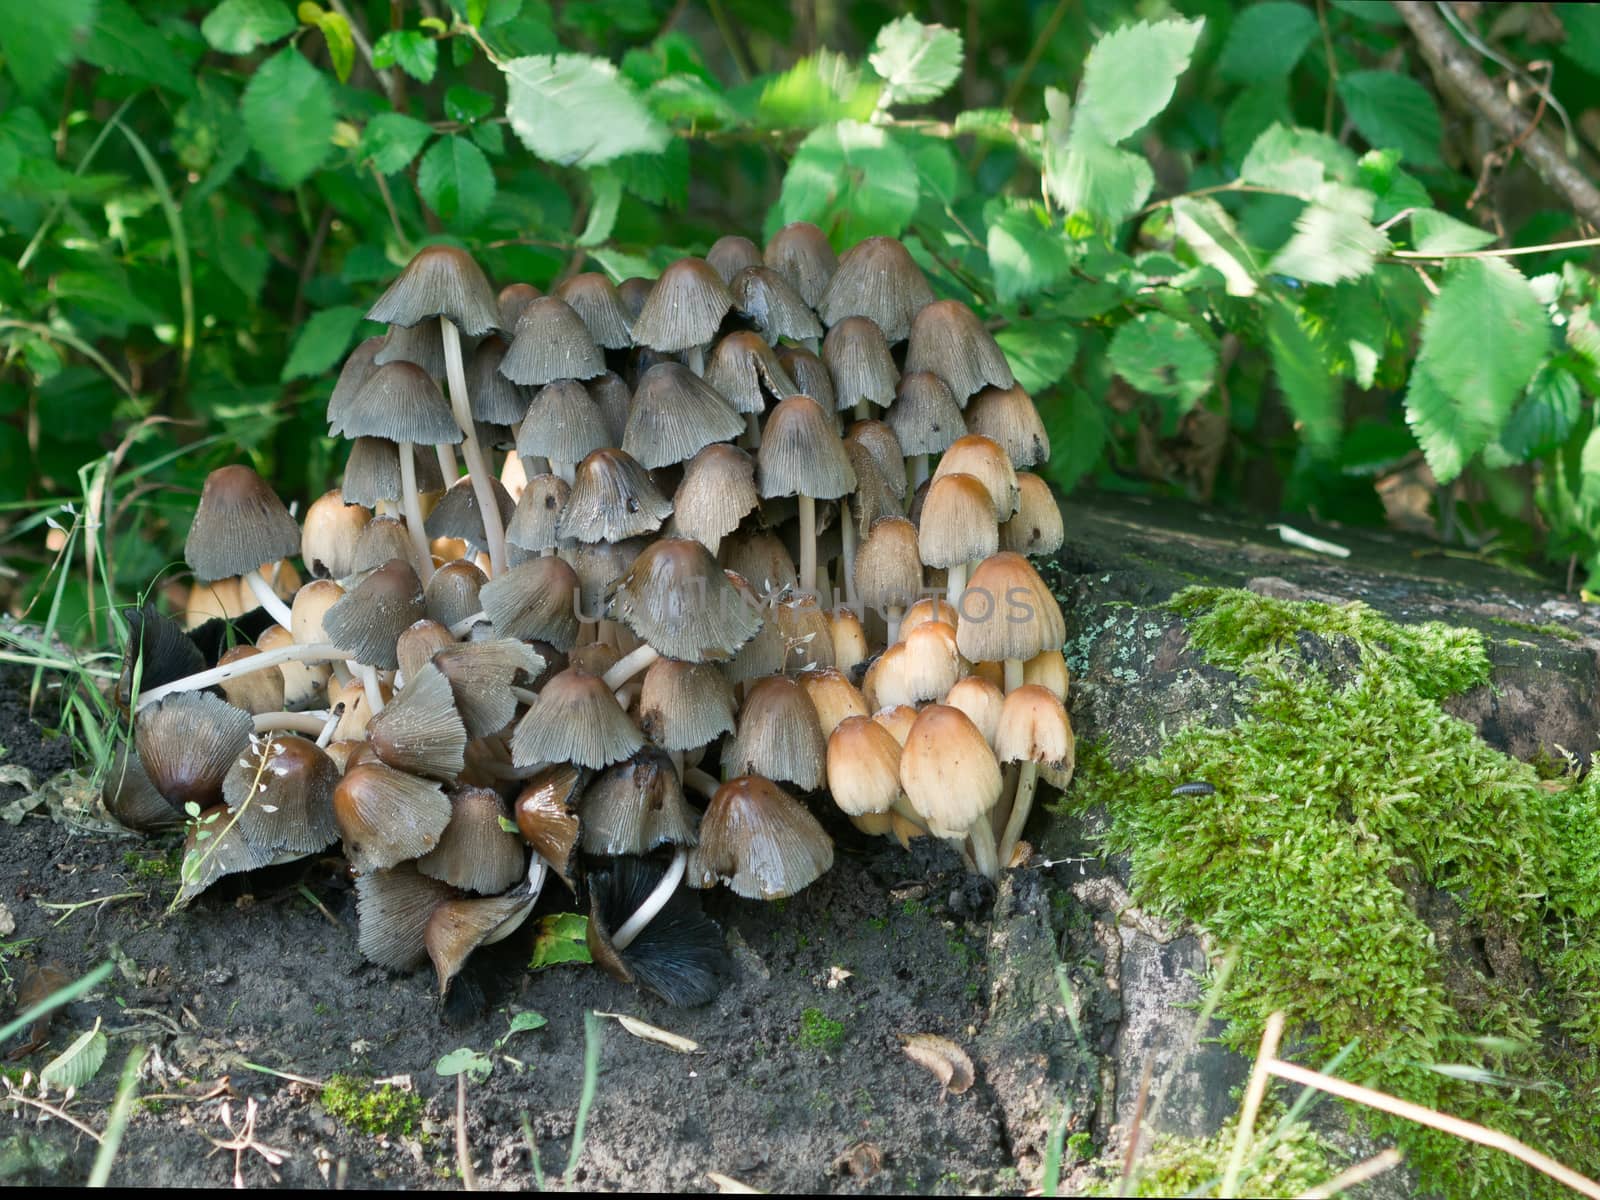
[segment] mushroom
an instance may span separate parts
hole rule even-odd
[[[654,365],[643,373],[635,390],[621,448],[649,470],[684,462],[710,443],[733,439],[744,429],[744,422],[719,393],[680,363],[665,362]]]
[[[734,736],[724,751],[723,764],[727,775],[761,775],[773,780],[792,783],[806,792],[821,786],[825,773],[826,741],[816,709],[799,683],[785,676],[774,676],[761,680],[749,689]]]
[[[393,670],[397,668],[396,644],[402,631],[425,615],[423,588],[407,560],[395,558],[371,572],[330,607],[322,620],[330,641],[358,663],[369,704],[375,714],[384,707],[377,688],[376,669]]]
[[[426,781],[378,762],[364,762],[348,768],[333,791],[333,811],[348,857],[358,873],[392,867],[433,850],[450,819],[452,810],[438,783]]]
[[[570,484],[573,480],[574,465],[590,453],[607,445],[611,436],[603,413],[583,384],[571,379],[559,379],[540,389],[534,399],[517,440],[517,450],[524,460],[543,458],[549,461],[552,472]]]
[[[925,277],[901,242],[891,237],[880,236],[865,239],[845,253],[815,308],[825,324],[831,327],[852,316],[862,315],[874,321],[891,344],[907,339],[913,317],[935,299]]]
[[[801,296],[781,274],[767,266],[751,265],[740,271],[729,283],[736,309],[753,323],[769,344],[776,345],[782,339],[791,339],[814,353],[824,330],[814,313]]]
[[[586,272],[569,277],[557,287],[556,294],[577,313],[597,346],[608,350],[627,350],[633,345],[632,328],[633,317],[616,288],[603,273]]]
[[[1019,503],[1016,513],[1000,528],[1000,548],[1030,557],[1056,553],[1064,543],[1064,523],[1062,513],[1047,483],[1038,476],[1027,472],[1017,472]]]
[[[522,563],[485,584],[480,593],[486,614],[499,636],[520,639],[535,639],[549,643],[564,652],[577,643],[579,624],[573,601],[581,583],[572,566],[558,557],[545,556]]]
[[[833,326],[822,343],[822,357],[832,379],[836,406],[840,411],[854,409],[857,418],[868,418],[871,406],[886,408],[894,401],[899,375],[883,332],[878,325],[866,317],[851,316]]]
[[[483,490],[474,487],[470,480],[463,479],[450,487],[436,504],[425,520],[425,532],[430,540],[461,540],[475,553],[486,551],[487,545],[486,523],[477,505]],[[491,479],[487,490],[496,503],[502,527],[509,522],[515,510],[515,503],[498,479]]]
[[[808,222],[793,222],[779,229],[768,242],[763,254],[763,261],[787,281],[808,306],[817,307],[838,267],[838,259],[825,233],[817,226]]]
[[[970,834],[974,860],[980,872],[992,880],[998,877],[997,847],[988,814],[1000,798],[1002,783],[998,762],[981,732],[961,710],[935,703],[918,713],[907,735],[900,760],[900,783],[913,809],[925,821],[931,834],[958,842]]]
[[[449,644],[437,650],[432,657],[432,665],[449,681],[456,708],[469,737],[477,738],[493,736],[503,731],[515,715],[517,700],[514,688],[519,680],[531,684],[546,669],[545,659],[531,647],[516,638],[502,637],[489,640]]]
[[[517,883],[525,873],[526,854],[517,835],[501,827],[505,818],[504,807],[498,793],[484,787],[462,786],[451,793],[451,816],[435,848],[417,860],[417,869],[424,875],[439,879],[465,891],[496,896]]]
[[[922,562],[929,567],[946,569],[946,594],[959,606],[961,593],[965,590],[970,564],[981,561],[999,549],[999,527],[990,493],[979,478],[962,473],[938,474],[929,486],[920,515],[918,547]]]
[[[705,447],[685,464],[682,478],[673,494],[673,528],[677,535],[694,539],[704,544],[713,556],[717,555],[723,538],[737,529],[741,520],[757,507],[759,500],[754,481],[755,464],[749,454],[735,446],[718,442]]]
[[[787,897],[807,886],[833,865],[833,844],[814,816],[773,782],[758,775],[743,775],[718,786],[702,819],[699,842],[690,856],[688,878],[693,886],[711,887],[720,881],[744,898],[771,900]]]
[[[979,392],[970,400],[966,412],[967,426],[972,433],[988,437],[999,445],[1015,467],[1032,467],[1046,462],[1050,454],[1050,442],[1042,420],[1030,397],[1017,385],[1006,388],[988,387]]]
[[[249,714],[212,695],[195,690],[174,695],[139,713],[133,728],[135,750],[153,787],[180,813],[193,804],[205,809],[220,800],[224,778],[235,760],[249,744],[253,726]]]
[[[903,517],[883,517],[874,523],[856,558],[854,573],[854,584],[861,604],[880,613],[888,625],[887,641],[892,645],[900,639],[900,624],[906,608],[916,601],[922,587],[922,567],[916,527]]]
[[[584,457],[574,476],[573,485],[558,524],[557,535],[560,540],[572,539],[583,542],[618,541],[657,531],[673,507],[660,493],[648,474],[633,458],[621,450],[599,449]]]
[[[643,737],[601,678],[570,668],[549,679],[516,727],[510,746],[514,763],[518,766],[555,762],[566,762],[597,769],[628,758],[643,746]]]
[[[886,728],[866,716],[851,716],[842,721],[830,736],[827,751],[827,778],[829,790],[837,806],[849,816],[889,813],[901,793],[900,774],[901,745]]]
[[[906,371],[930,371],[946,382],[958,404],[966,406],[967,398],[984,388],[1009,389],[1015,385],[1014,376],[1003,352],[978,317],[967,305],[955,300],[930,302],[916,314],[911,325],[906,356]]]
[[[363,340],[347,356],[326,406],[326,417],[331,435],[343,435],[343,413],[360,387],[375,368],[375,356],[384,347],[385,336],[374,336]]]
[[[890,407],[885,419],[895,434],[906,456],[911,488],[917,488],[928,479],[929,472],[929,455],[942,453],[967,432],[965,419],[947,383],[932,372],[907,370],[900,378],[894,403]]]
[[[554,474],[535,474],[527,480],[507,530],[508,542],[521,549],[544,556],[553,553],[561,542],[557,533],[564,508],[571,491],[571,484]]]
[[[440,904],[457,897],[458,893],[450,885],[420,873],[414,862],[404,862],[391,869],[379,869],[359,874],[355,882],[359,950],[371,961],[392,970],[408,970],[428,957],[424,936],[430,917]]]
[[[424,605],[427,616],[447,629],[481,610],[481,590],[489,582],[479,567],[470,561],[458,559],[439,568],[424,588]]]
[[[790,496],[799,497],[801,559],[798,585],[805,591],[815,593],[817,585],[817,550],[816,499],[837,499],[856,487],[854,472],[830,417],[813,398],[799,394],[780,402],[768,419],[758,457],[758,485],[763,498]]]
[[[223,781],[222,795],[231,815],[237,819],[239,831],[251,844],[265,851],[309,854],[324,850],[340,837],[332,806],[332,795],[339,778],[338,768],[320,747],[303,737],[278,736],[252,738],[246,751],[235,759]]]
[[[734,304],[723,278],[703,259],[685,257],[669,265],[652,287],[634,324],[633,337],[636,344],[670,354],[687,350],[689,367],[697,377],[704,371],[704,347],[713,340],[724,316]]]
[[[198,580],[205,583],[236,575],[277,623],[288,625],[288,608],[259,573],[261,565],[292,556],[300,551],[301,531],[274,492],[254,470],[241,464],[216,468],[207,476],[199,504],[185,543],[185,558]]]
[[[705,257],[706,263],[712,267],[725,283],[730,283],[742,269],[762,264],[762,251],[749,239],[739,235],[725,235],[712,244]]]
[[[728,965],[720,928],[701,912],[693,897],[681,889],[673,889],[653,919],[621,947],[613,942],[610,930],[626,923],[652,895],[660,894],[663,868],[643,860],[624,856],[590,871],[586,879],[590,900],[587,940],[592,960],[615,979],[644,988],[674,1006],[699,1006],[714,1000]]]
[[[376,710],[368,722],[367,739],[382,762],[397,769],[447,782],[456,778],[463,770],[467,732],[455,705],[451,682],[431,663],[424,665],[382,710]]]
[[[497,307],[499,315],[498,328],[503,331],[514,331],[518,319],[529,303],[543,295],[539,289],[527,283],[515,282],[503,287],[497,295]]]
[[[518,830],[540,860],[548,864],[571,890],[577,891],[576,852],[580,834],[580,821],[574,806],[589,777],[589,771],[565,763],[557,763],[544,768],[531,777],[518,796],[513,807]]]
[[[1065,623],[1055,598],[1024,557],[1011,552],[1001,552],[986,559],[973,574],[961,601],[956,638],[962,656],[972,662],[1003,662],[1006,692],[1022,687],[1024,663],[1045,650],[1059,650],[1065,639]]]
[[[307,509],[301,532],[300,557],[312,576],[340,578],[351,573],[354,551],[361,533],[373,515],[372,510],[360,503],[347,502],[341,489],[335,487],[317,498]]]
[[[1053,771],[1070,773],[1075,756],[1075,740],[1070,721],[1062,702],[1054,693],[1043,687],[1025,684],[1006,694],[994,745],[997,758],[1001,763],[1021,763],[1009,818],[998,844],[998,862],[1008,863],[1022,833],[1031,808],[1041,764]]]

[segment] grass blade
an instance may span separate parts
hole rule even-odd
[[[564,1188],[571,1189],[585,1142],[586,1126],[597,1088],[603,1037],[603,1019],[592,1011],[585,1014],[585,1041],[584,1074],[574,1128],[572,1145],[564,1177]]]
[[[188,240],[180,212],[158,163],[145,144],[118,116],[111,120],[121,131],[139,158],[156,192],[172,236],[176,261],[182,311],[181,355],[178,388],[181,393],[186,387],[188,371],[195,343],[195,308]]]
[[[87,1184],[91,1188],[102,1188],[106,1186],[118,1150],[130,1118],[137,1088],[139,1071],[147,1053],[147,1047],[141,1046],[131,1052],[125,1062],[108,1120]]]
[[[75,982],[57,990],[0,1028],[0,1043],[5,1042],[44,1015],[75,1000],[102,982],[113,972],[114,963],[106,962]]]

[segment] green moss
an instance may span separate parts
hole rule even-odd
[[[829,1018],[818,1008],[807,1008],[802,1012],[797,1040],[802,1048],[818,1052],[828,1052],[836,1049],[844,1042],[845,1030],[842,1022]]]
[[[1600,965],[1600,780],[1543,782],[1534,767],[1497,753],[1438,705],[1446,695],[1488,681],[1488,662],[1480,634],[1436,624],[1401,626],[1363,606],[1289,602],[1223,589],[1188,589],[1172,601],[1206,660],[1244,676],[1246,713],[1228,730],[1192,725],[1167,741],[1160,758],[1118,773],[1102,755],[1082,754],[1071,804],[1104,803],[1110,818],[1104,849],[1131,855],[1135,899],[1159,913],[1185,916],[1241,952],[1222,1008],[1233,1044],[1250,1051],[1269,1012],[1282,1008],[1315,1062],[1357,1042],[1339,1073],[1517,1134],[1593,1175],[1600,1155],[1585,1127],[1597,1101]],[[1385,1117],[1373,1125],[1399,1138],[1425,1189],[1453,1196],[1526,1193],[1548,1184],[1507,1158]],[[1196,778],[1212,782],[1215,796],[1172,795],[1173,786]],[[1474,957],[1475,939],[1498,949]]]
[[[1092,1186],[1088,1194],[1157,1197],[1214,1194],[1232,1148],[1235,1125],[1230,1122],[1217,1135],[1206,1139],[1159,1134],[1145,1142],[1135,1165],[1134,1186],[1126,1192],[1120,1191],[1122,1161],[1099,1163],[1100,1184]],[[1332,1148],[1303,1123],[1291,1123],[1281,1129],[1264,1152],[1258,1148],[1246,1161],[1236,1194],[1242,1196],[1292,1196],[1301,1194],[1339,1173],[1332,1163]]]
[[[122,857],[121,864],[124,870],[137,879],[176,880],[179,876],[181,853],[179,847],[175,847],[164,854],[157,856],[148,856],[135,851],[126,851]]]
[[[322,1093],[322,1104],[334,1118],[359,1131],[372,1135],[411,1136],[423,1112],[424,1102],[420,1096],[388,1084],[374,1086],[371,1080],[343,1074],[336,1074],[330,1078]]]
[[[1538,624],[1497,617],[1491,619],[1494,624],[1555,638],[1566,641],[1576,642],[1581,640],[1581,636],[1575,631],[1555,622],[1547,622]]]

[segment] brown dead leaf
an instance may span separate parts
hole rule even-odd
[[[625,1030],[635,1037],[661,1045],[681,1053],[694,1053],[700,1050],[699,1044],[691,1039],[671,1032],[634,1017],[619,1013],[595,1012],[598,1017],[615,1019]]]
[[[902,1035],[903,1051],[912,1061],[932,1072],[941,1082],[945,1092],[959,1094],[968,1090],[975,1082],[975,1070],[969,1055],[958,1045],[949,1039],[937,1034]]]

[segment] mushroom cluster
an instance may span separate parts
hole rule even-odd
[[[724,884],[740,897],[773,900],[803,889],[831,866],[834,846],[817,814],[830,801],[868,835],[948,838],[971,868],[991,878],[1027,850],[1020,840],[1040,776],[1065,787],[1073,766],[1061,609],[1026,557],[1058,549],[1063,521],[1047,484],[1027,470],[1048,458],[1047,433],[994,338],[965,304],[938,299],[903,244],[871,237],[837,258],[820,229],[803,223],[782,228],[764,248],[733,236],[647,280],[577,274],[549,295],[517,282],[496,293],[474,259],[449,245],[424,248],[368,313],[390,329],[350,353],[326,407],[330,430],[351,442],[343,480],[297,519],[250,467],[224,466],[207,479],[185,550],[195,581],[183,626],[148,607],[135,613],[120,693],[133,715],[133,738],[109,776],[107,806],[128,824],[145,828],[188,818],[183,899],[228,874],[340,847],[355,876],[361,952],[393,970],[433,962],[442,996],[472,951],[517,929],[552,874],[587,907],[593,961],[676,1004],[710,1000],[722,966],[721,934],[689,890]],[[215,655],[200,623],[220,615],[254,640]]]

